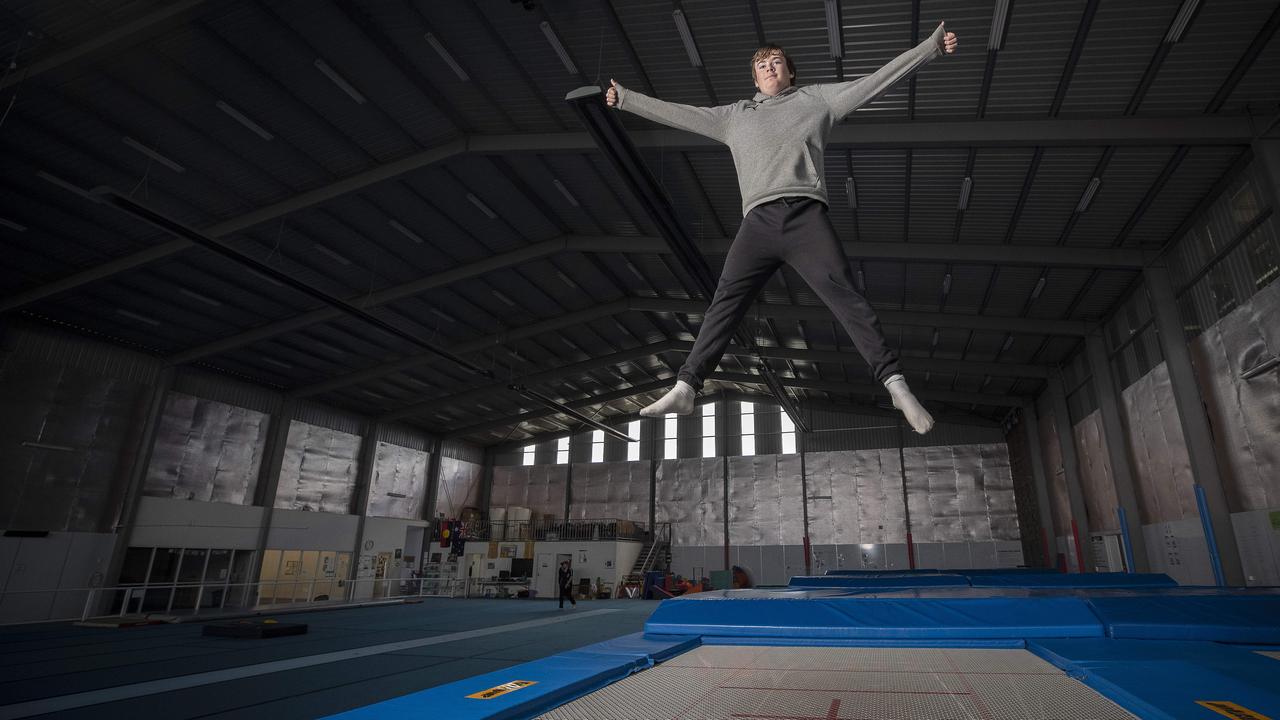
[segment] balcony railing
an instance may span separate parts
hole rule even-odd
[[[496,521],[475,523],[476,527],[468,527],[467,539],[498,541],[610,541],[625,540],[642,542],[651,538],[647,523],[615,518],[561,520],[549,518],[544,518],[537,521]]]

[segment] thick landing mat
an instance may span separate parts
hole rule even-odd
[[[839,597],[788,599],[784,595],[779,599],[681,598],[661,602],[644,627],[647,634],[684,635],[708,635],[730,637],[854,639],[987,639],[1057,637],[1103,637],[1103,626],[1083,599],[1074,597],[990,598],[945,598]]]
[[[1090,604],[1106,626],[1108,635],[1115,638],[1166,640],[1200,640],[1243,643],[1263,643],[1280,644],[1280,594],[1255,594],[1171,595],[1151,594],[1147,595],[1094,597],[1089,599]],[[1280,686],[1280,675],[1275,683]]]
[[[891,574],[839,576],[826,575],[822,576],[794,576],[790,579],[789,588],[847,588],[870,589],[896,588],[951,587],[970,587],[970,582],[967,577],[955,574],[929,573],[927,574]]]
[[[1177,582],[1164,573],[1119,573],[1047,574],[998,574],[970,576],[970,584],[974,587],[1070,588],[1127,588],[1150,587],[1177,587]]]
[[[1241,720],[1280,718],[1280,661],[1255,650],[1217,643],[1140,640],[1037,640],[1028,644],[1029,649],[1142,718],[1153,720],[1193,719],[1222,720],[1224,716]]]
[[[636,633],[501,670],[472,677],[331,716],[348,720],[383,719],[419,717],[458,718],[524,718],[612,683],[662,660],[697,646],[697,638],[686,637],[670,638]]]

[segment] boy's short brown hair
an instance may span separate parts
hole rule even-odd
[[[788,70],[793,75],[792,82],[793,84],[798,77],[798,72],[791,58],[786,53],[782,47],[775,44],[766,44],[758,49],[752,57],[750,64],[753,82],[755,78],[755,67],[756,63],[778,54],[785,58]]]

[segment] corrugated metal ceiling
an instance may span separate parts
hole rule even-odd
[[[1179,44],[1160,46],[1179,1],[1017,0],[1002,49],[987,51],[993,0],[841,2],[844,58],[830,58],[822,2],[681,1],[705,67],[691,67],[667,1],[538,2],[533,12],[500,0],[411,4],[365,0],[199,3],[174,14],[159,2],[94,3],[5,2],[0,52],[20,65],[0,90],[20,97],[1,128],[0,217],[28,230],[1,229],[10,261],[0,272],[7,308],[273,387],[332,386],[315,398],[366,414],[383,414],[495,382],[422,355],[420,348],[349,318],[275,325],[317,308],[317,302],[203,250],[167,246],[173,238],[37,177],[40,171],[85,188],[108,185],[190,227],[218,233],[228,245],[444,348],[457,348],[504,381],[656,343],[691,340],[702,320],[701,310],[590,312],[631,298],[696,299],[674,257],[627,249],[626,240],[657,232],[610,166],[588,145],[556,146],[581,130],[563,94],[609,78],[677,103],[726,103],[752,93],[746,62],[761,37],[787,46],[805,84],[851,79],[878,67],[942,20],[963,39],[960,55],[941,60],[856,114],[850,123],[920,123],[919,143],[826,148],[831,221],[844,240],[892,244],[903,258],[853,259],[870,300],[883,313],[941,313],[931,322],[885,320],[888,339],[915,360],[1056,364],[1072,356],[1077,338],[973,327],[993,320],[1099,320],[1111,312],[1135,279],[1137,270],[1041,265],[1035,247],[1161,248],[1246,149],[1241,144],[1085,146],[1026,139],[1017,123],[1059,118],[1273,115],[1279,102],[1280,42],[1273,38],[1277,6],[1269,0],[1204,3]],[[767,307],[822,305],[798,276],[788,269],[769,282],[748,322],[761,345],[846,352],[849,362],[771,359],[782,375],[836,383],[865,383],[866,369],[832,318]],[[710,248],[735,234],[742,219],[733,161],[724,150],[658,145],[641,150],[693,237]],[[668,350],[540,381],[537,388],[568,401],[671,378],[685,353]],[[462,276],[378,305],[371,294],[550,240],[577,237],[620,240],[609,252],[567,250]],[[541,411],[507,390],[489,400],[436,407],[404,419],[440,433]],[[989,395],[1037,392],[1040,380],[943,369],[918,373],[927,388]],[[25,69],[136,19],[155,20],[122,42],[25,78]],[[912,258],[911,244],[1009,247],[991,262]],[[934,142],[979,119],[1012,121],[1010,143]],[[484,444],[563,428],[565,423],[542,418],[479,430],[467,439]],[[854,385],[801,393],[814,401],[867,402]],[[626,417],[659,391],[609,401],[598,415]],[[483,154],[450,143],[491,134],[513,150]],[[577,70],[569,73],[544,36],[543,23],[561,39]],[[1081,194],[1098,171],[1102,186],[1086,213],[1075,212]],[[469,77],[463,81],[425,39],[430,32]],[[750,358],[725,358],[725,372],[751,372]],[[967,210],[957,205],[964,178],[973,181]],[[756,386],[713,382],[707,388],[760,392]],[[360,94],[353,98],[319,68],[321,64]],[[855,178],[857,207],[850,207],[843,183]],[[1003,410],[978,402],[977,414],[998,419]],[[435,163],[415,159],[434,148],[445,151]],[[655,126],[624,114],[633,131]]]

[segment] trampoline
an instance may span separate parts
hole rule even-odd
[[[1179,587],[1164,575],[1074,575],[954,571],[917,574],[919,578],[947,575],[951,580],[908,583],[909,573],[863,573],[794,578],[789,587],[708,592],[662,601],[645,624],[645,631],[364,707],[334,717],[383,718],[430,714],[450,717],[575,719],[672,718],[811,720],[926,718],[1034,719],[1101,718],[1280,718],[1280,590]]]

